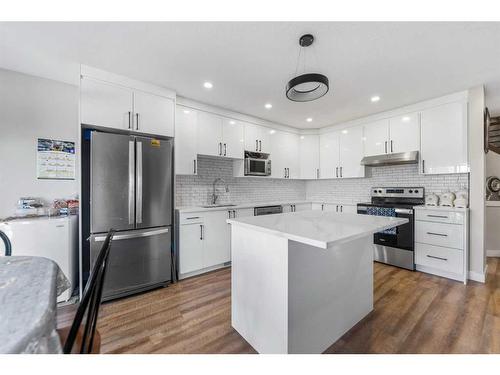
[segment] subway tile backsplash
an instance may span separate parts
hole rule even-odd
[[[455,192],[459,190],[468,189],[468,174],[419,175],[417,163],[408,165],[377,167],[367,167],[366,174],[369,177],[353,179],[321,180],[306,181],[306,196],[308,200],[319,201],[327,201],[343,203],[347,204],[351,203],[370,202],[370,188],[375,186],[380,187],[407,187],[412,186],[425,188],[426,193],[433,193],[440,194],[444,192],[451,191]]]
[[[374,186],[423,186],[427,192],[433,192],[438,194],[448,191],[457,191],[468,187],[468,174],[432,175],[419,175],[417,165],[390,166],[373,168],[367,168],[367,177],[354,179],[322,180],[303,181],[299,180],[288,180],[265,178],[233,178],[233,161],[226,159],[198,156],[198,176],[176,175],[176,206],[196,206],[209,204],[212,192],[212,184],[215,178],[219,177],[225,180],[229,188],[229,192],[225,192],[223,184],[217,184],[218,203],[236,203],[297,200],[305,200],[346,203],[345,204],[370,201],[370,188]]]
[[[225,159],[202,156],[198,156],[198,176],[176,175],[176,206],[196,206],[209,204],[212,193],[212,184],[215,178],[219,177],[224,179],[229,188],[229,192],[225,193],[223,184],[219,183],[217,185],[218,203],[233,203],[264,202],[294,200],[305,200],[305,182],[298,180],[285,180],[266,178],[253,177],[237,178],[233,177],[233,161]]]

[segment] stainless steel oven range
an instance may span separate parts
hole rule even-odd
[[[405,218],[409,219],[409,223],[381,232],[374,234],[374,257],[375,261],[413,270],[415,269],[414,256],[414,212],[413,207],[417,205],[423,205],[425,201],[424,187],[374,187],[371,191],[371,203],[359,203],[357,206],[357,213],[378,216],[388,216]]]

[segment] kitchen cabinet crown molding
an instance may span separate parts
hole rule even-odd
[[[80,74],[81,78],[85,78],[92,79],[131,89],[164,97],[174,100],[176,100],[176,92],[173,90],[152,84],[133,79],[113,73],[85,65],[80,65]]]
[[[252,124],[252,125],[256,125],[270,128],[296,134],[302,134],[302,130],[287,125],[275,123],[254,116],[246,115],[246,114],[199,102],[188,98],[177,96],[176,104],[181,106],[210,113],[217,115]]]

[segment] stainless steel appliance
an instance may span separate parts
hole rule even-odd
[[[273,214],[279,214],[283,212],[283,207],[280,205],[275,205],[273,206],[269,206],[255,207],[254,210],[254,216],[268,215]]]
[[[244,175],[251,176],[267,176],[271,175],[271,161],[269,158],[269,154],[259,152],[255,152],[245,151],[244,168]]]
[[[172,164],[173,156],[172,139],[160,139],[138,136],[90,131],[90,148],[89,173],[90,181],[89,192],[90,204],[89,208],[90,228],[89,266],[93,264],[105,238],[106,232],[111,228],[116,230],[113,241],[103,294],[105,300],[116,298],[166,284],[172,280],[172,253],[171,248],[173,208]]]
[[[423,187],[407,187],[403,188],[395,187],[374,187],[371,191],[371,203],[358,203],[357,208],[358,214],[364,214],[378,216],[389,216],[409,219],[409,223],[381,232],[374,234],[374,259],[376,261],[412,270],[415,270],[414,255],[414,212],[413,207],[417,205],[423,205],[425,202],[425,193]]]
[[[418,151],[403,152],[397,153],[392,153],[392,140],[390,144],[391,153],[387,153],[388,146],[388,142],[386,140],[385,144],[386,150],[385,154],[369,156],[364,157],[361,161],[361,165],[370,166],[382,166],[393,165],[414,164],[418,163]]]

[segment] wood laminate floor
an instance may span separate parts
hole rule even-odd
[[[328,349],[325,353],[500,353],[500,258],[488,258],[488,272],[486,284],[471,282],[467,285],[419,272],[412,272],[378,263],[374,264],[374,310]],[[230,269],[224,269],[182,281],[169,287],[108,303],[102,305],[98,327],[102,336],[102,353],[255,353],[251,346],[230,326]],[[70,323],[76,309],[74,305],[58,309],[58,324],[63,325]]]

